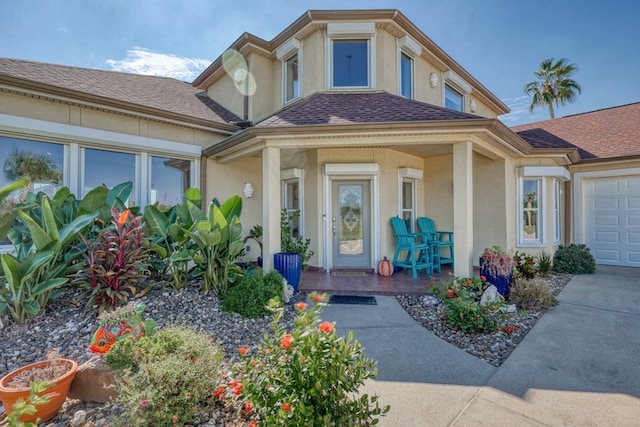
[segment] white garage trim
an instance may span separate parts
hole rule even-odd
[[[626,168],[626,169],[586,172],[578,173],[574,174],[573,187],[573,199],[572,203],[574,208],[573,218],[574,226],[574,243],[586,243],[588,239],[587,233],[589,225],[586,216],[591,210],[586,204],[585,192],[587,183],[600,179],[616,179],[628,176],[640,179],[640,168]],[[632,252],[627,252],[627,259],[622,259],[620,263],[614,261],[600,260],[600,263],[612,263],[618,265],[623,265],[636,266],[639,264],[628,256]],[[631,234],[623,236],[623,238],[628,238]],[[620,197],[616,193],[611,196]],[[598,256],[594,255],[598,263]],[[630,224],[624,224],[625,228]],[[633,242],[628,241],[630,245]],[[591,248],[593,253],[594,248]]]

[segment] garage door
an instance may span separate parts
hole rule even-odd
[[[584,214],[583,220],[585,235],[585,242],[599,264],[604,264],[626,266],[640,266],[640,176],[633,176],[587,179],[583,180]]]

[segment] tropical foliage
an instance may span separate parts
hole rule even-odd
[[[526,84],[525,91],[531,98],[530,111],[533,112],[536,107],[541,107],[548,108],[551,120],[555,117],[554,106],[558,107],[563,105],[568,102],[573,103],[580,92],[581,94],[581,86],[571,78],[578,69],[577,65],[570,63],[565,57],[558,60],[550,58],[542,61],[540,65],[540,69],[534,73],[536,79]]]

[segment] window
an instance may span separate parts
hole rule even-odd
[[[411,232],[415,232],[415,220],[416,216],[415,211],[415,180],[411,179],[403,179],[402,184],[402,194],[401,207],[402,219],[404,220],[408,230]]]
[[[135,154],[84,148],[84,172],[82,180],[82,196],[86,195],[90,190],[102,184],[110,188],[124,182],[131,181],[135,185],[128,201],[129,205],[135,205],[136,163],[136,158]]]
[[[401,52],[400,65],[400,77],[401,95],[407,98],[413,98],[413,60],[406,52]]]
[[[20,178],[26,178],[30,182],[27,187],[8,198],[7,202],[15,202],[24,201],[24,197],[29,191],[42,192],[52,197],[63,184],[64,152],[64,145],[6,137],[0,137],[0,159],[2,167],[2,173],[0,177],[0,188]]]
[[[561,211],[562,189],[562,185],[560,181],[556,179],[554,182],[554,195],[553,218],[554,222],[553,227],[553,240],[557,245],[561,240]]]
[[[368,39],[351,39],[349,40],[332,40],[332,76],[333,78],[332,87],[370,87],[369,73],[370,69],[369,62],[369,58],[370,48]]]
[[[541,179],[522,179],[521,182],[520,195],[521,193],[520,205],[521,211],[519,233],[519,240],[521,244],[543,244],[541,205],[542,195],[541,191],[542,183]]]
[[[165,210],[171,206],[181,203],[183,194],[190,186],[190,174],[191,166],[189,161],[185,160],[179,160],[152,156],[151,161],[150,194],[149,203],[153,204],[157,202],[160,209]]]
[[[445,83],[445,108],[457,111],[463,112],[464,100],[463,95],[454,89],[449,85]]]
[[[299,66],[299,54],[297,51],[295,54],[283,62],[284,97],[285,103],[290,101],[300,96]]]
[[[293,168],[281,171],[282,193],[282,205],[291,219],[292,232],[294,237],[302,236],[304,233],[303,229],[304,219],[303,196],[302,197],[303,183],[303,169]],[[294,215],[297,211],[300,215]]]

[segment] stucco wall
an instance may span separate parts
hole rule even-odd
[[[325,42],[323,30],[317,30],[306,37],[303,41],[302,81],[302,96],[305,97],[317,92],[325,90]]]
[[[484,248],[498,245],[505,249],[510,249],[507,231],[507,212],[513,209],[511,199],[507,194],[505,179],[505,160],[492,160],[474,152],[473,161],[473,189],[474,219],[473,223],[474,237],[474,247],[473,264],[478,265],[478,259]]]
[[[281,63],[265,57],[256,53],[251,53],[248,58],[248,63],[249,69],[255,80],[256,86],[256,90],[254,94],[249,97],[249,119],[256,122],[269,115],[275,111],[275,106],[278,105],[276,95],[282,96],[282,86],[279,91],[275,91],[273,83],[274,75],[274,62]]]
[[[244,118],[244,96],[236,87],[231,77],[225,74],[225,75],[216,81],[210,86],[207,89],[207,95],[225,108],[241,118]]]
[[[252,227],[257,224],[262,224],[262,159],[257,157],[249,157],[231,164],[218,164],[214,159],[208,159],[206,163],[207,172],[206,185],[206,194],[202,197],[206,208],[214,197],[221,202],[234,195],[238,195],[242,197],[243,206],[240,220],[243,226],[243,235],[247,235]],[[251,247],[244,260],[254,260],[260,255],[259,245],[251,240],[246,243]],[[252,183],[254,190],[253,195],[250,199],[243,196],[243,187],[246,182]]]

